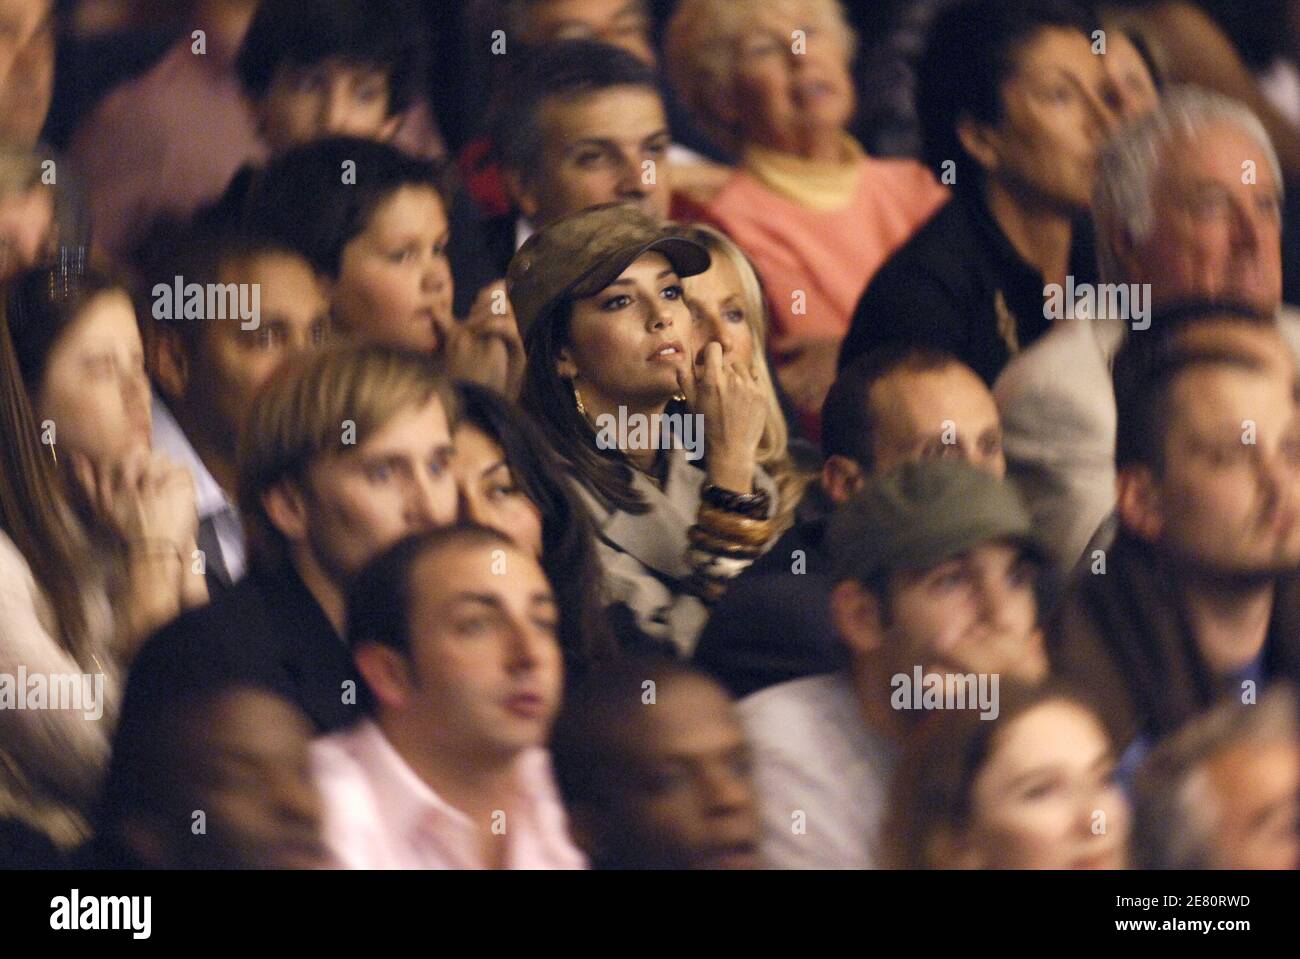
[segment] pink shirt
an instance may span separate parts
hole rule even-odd
[[[115,256],[128,256],[160,215],[184,218],[220,196],[236,172],[245,164],[262,162],[266,155],[233,67],[233,51],[222,51],[211,37],[205,55],[194,54],[190,36],[184,36],[151,70],[111,91],[77,130],[70,146],[70,156],[87,183],[96,241]]]
[[[373,720],[366,719],[355,726],[318,739],[312,746],[313,767],[324,805],[324,841],[340,867],[356,869],[485,869],[480,852],[481,829],[465,814],[439,797],[403,760]],[[518,761],[518,793],[509,813],[500,814],[508,845],[506,869],[586,869],[586,859],[569,838],[567,820],[554,784],[548,751],[538,748],[526,751]]]

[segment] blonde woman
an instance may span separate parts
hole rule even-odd
[[[724,362],[740,362],[753,369],[765,398],[766,418],[755,458],[775,483],[780,497],[773,520],[774,534],[782,533],[793,523],[794,511],[812,477],[796,468],[788,452],[788,428],[777,397],[765,353],[768,313],[760,281],[749,259],[731,239],[710,225],[680,226],[675,232],[703,246],[710,253],[711,265],[706,272],[682,280],[687,302],[692,314],[692,356],[697,372],[702,372],[706,345],[716,341],[722,348]]]

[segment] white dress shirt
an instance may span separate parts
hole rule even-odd
[[[244,532],[237,508],[206,467],[165,403],[155,393],[152,404],[152,445],[154,451],[163,453],[190,470],[195,486],[197,515],[200,523],[210,519],[221,551],[221,558],[232,584],[238,582],[243,576],[246,566],[246,549]]]

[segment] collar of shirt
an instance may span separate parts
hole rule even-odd
[[[415,853],[425,866],[436,864],[457,868],[482,868],[480,846],[481,830],[465,813],[448,803],[423,781],[390,743],[374,719],[364,719],[353,728],[329,737],[346,751],[365,778],[374,799],[375,820],[403,847]],[[512,821],[500,823],[510,837],[506,868],[581,868],[586,862],[568,840],[567,825],[551,784],[549,757],[544,749],[531,749],[521,754],[516,764],[516,787],[509,812]],[[484,828],[495,828],[496,822],[483,824]]]
[[[206,467],[163,400],[155,393],[152,400],[152,443],[154,451],[163,453],[188,469],[194,479],[198,518],[202,520],[227,510],[235,512],[235,507],[225,492]]]
[[[535,232],[535,228],[531,221],[526,217],[520,214],[515,223],[515,250],[518,251],[523,245]]]

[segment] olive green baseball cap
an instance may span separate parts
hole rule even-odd
[[[526,339],[532,326],[566,295],[578,298],[595,295],[611,283],[644,253],[652,251],[664,254],[680,278],[705,272],[710,266],[710,254],[701,244],[677,235],[632,204],[616,203],[597,206],[563,217],[532,235],[515,254],[507,272],[507,290],[522,336]]]
[[[1015,543],[1041,563],[1046,555],[1033,530],[1030,516],[1014,488],[994,475],[960,461],[935,459],[909,463],[873,480],[834,513],[827,528],[826,542],[836,583],[848,579],[868,580],[886,572],[929,569],[981,544],[998,541]]]

